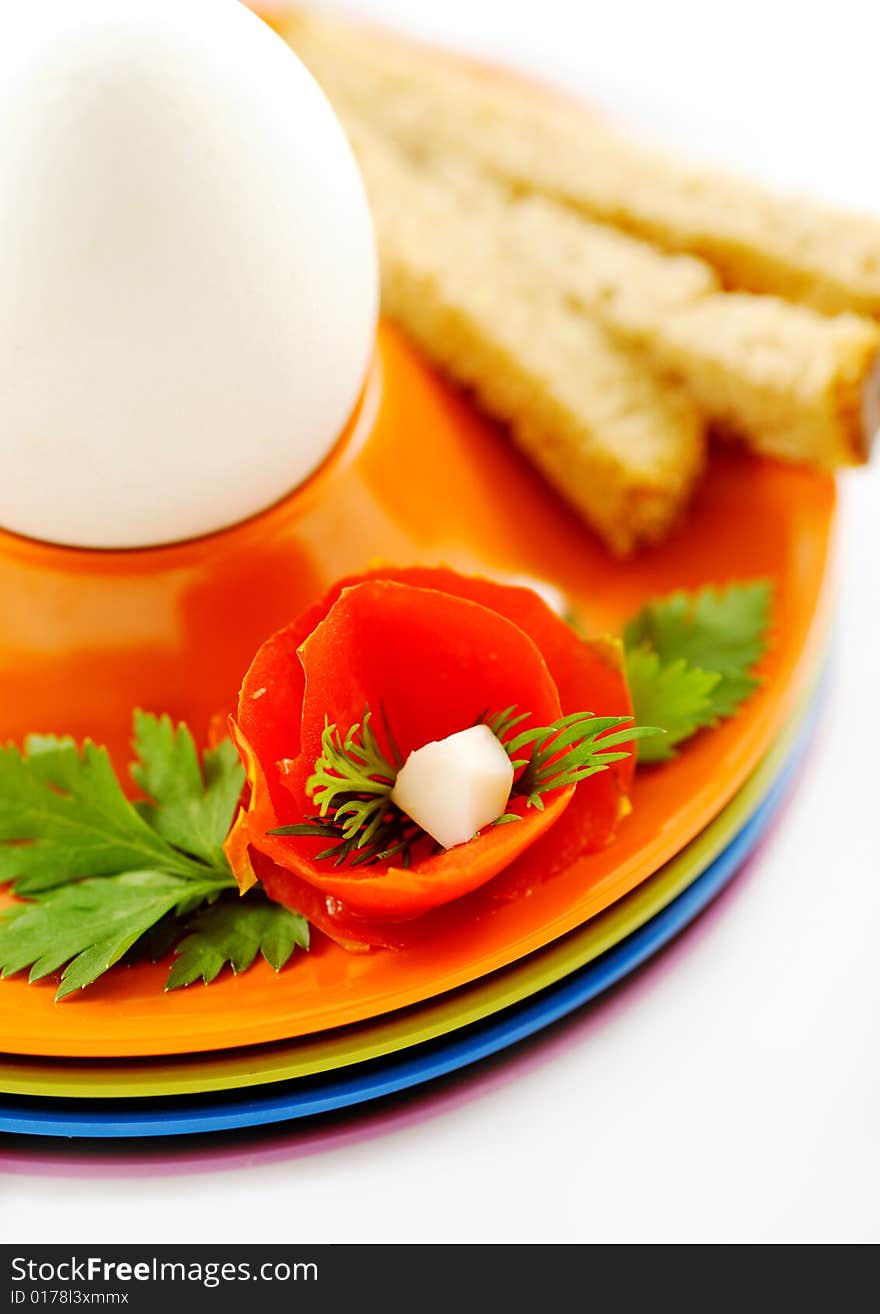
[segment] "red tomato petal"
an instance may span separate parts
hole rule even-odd
[[[461,575],[446,568],[417,568],[379,569],[373,575],[425,588],[433,588],[472,600],[505,616],[527,633],[541,652],[558,689],[563,716],[583,710],[599,716],[631,716],[633,707],[623,671],[622,649],[616,641],[607,639],[591,640],[582,638],[531,589],[497,583],[488,579]],[[637,761],[634,753],[580,784],[563,819],[529,857],[545,871],[562,869],[581,854],[602,849],[610,840],[619,821],[628,812],[628,794]],[[336,588],[346,587],[345,579]]]
[[[482,885],[513,861],[545,874],[608,842],[623,810],[634,763],[631,758],[579,785],[570,807],[571,790],[550,797],[544,814],[529,808],[524,821],[490,829],[468,845],[418,861],[408,870],[376,866],[351,870],[313,861],[326,842],[268,836],[265,831],[300,820],[312,809],[304,788],[318,753],[325,716],[345,730],[358,721],[369,703],[379,732],[378,703],[392,701],[393,732],[403,753],[472,723],[480,712],[517,704],[534,712],[536,725],[575,711],[628,716],[631,706],[616,646],[584,641],[531,590],[461,576],[447,569],[382,569],[337,583],[321,602],[262,646],[242,686],[236,735],[253,789],[245,833],[239,832],[237,848],[245,839],[280,868],[269,875],[272,896],[295,907],[304,883],[321,895],[313,907],[330,935],[366,943],[390,943],[389,922],[419,916]],[[530,693],[525,672],[540,676]],[[290,888],[285,895],[283,868],[290,869]]]
[[[509,810],[520,812],[523,820],[485,829],[476,839],[413,864],[409,869],[379,865],[369,868],[358,868],[349,875],[344,869],[317,867],[299,855],[286,857],[286,865],[338,901],[345,910],[367,918],[406,919],[416,917],[478,888],[511,864],[554,825],[569,805],[574,791],[568,788],[550,795],[543,811],[525,808],[522,799]]]
[[[432,589],[417,588],[379,579],[346,589],[299,650],[306,683],[302,707],[300,765],[302,776],[301,804],[310,806],[303,787],[320,754],[325,718],[343,730],[361,721],[366,707],[373,709],[373,730],[384,740],[379,711],[385,704],[392,733],[403,758],[417,748],[471,726],[485,713],[502,710],[515,703],[532,712],[535,725],[549,724],[562,714],[556,687],[540,651],[518,626],[481,605]],[[288,781],[297,790],[295,777]]]
[[[401,923],[402,935],[395,925],[374,920],[366,921],[350,916],[332,899],[293,871],[281,867],[263,854],[253,851],[254,869],[268,897],[306,918],[311,925],[350,952],[365,952],[374,947],[399,949],[409,944],[408,923]]]
[[[377,578],[344,589],[311,634],[298,646],[295,679],[288,679],[292,644],[303,632],[299,624],[275,636],[254,664],[243,686],[236,738],[249,771],[253,796],[247,822],[249,844],[356,913],[381,918],[412,918],[478,887],[514,860],[558,819],[572,798],[571,789],[549,796],[543,812],[521,806],[523,821],[488,829],[466,846],[419,860],[409,870],[387,864],[339,870],[317,856],[327,845],[326,840],[268,835],[267,831],[300,821],[315,810],[306,788],[321,748],[325,719],[345,730],[361,720],[366,706],[377,714],[384,704],[401,754],[472,725],[481,713],[518,704],[531,710],[537,725],[556,721],[561,710],[554,682],[538,649],[519,628],[497,613],[466,599]],[[255,732],[263,751],[283,753],[274,763],[266,760],[247,731]],[[294,719],[300,727],[296,742],[284,728]],[[297,717],[293,701],[298,695],[302,709]],[[379,720],[374,726],[381,740],[385,738]]]

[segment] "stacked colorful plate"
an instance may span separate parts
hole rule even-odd
[[[364,568],[375,556],[403,564],[445,561],[462,570],[554,590],[595,631],[614,631],[647,600],[679,590],[759,578],[773,582],[772,641],[760,664],[760,687],[732,719],[695,737],[673,761],[636,772],[631,813],[610,846],[575,861],[519,898],[482,904],[480,916],[405,949],[353,954],[321,937],[277,975],[263,962],[241,975],[165,994],[167,963],[114,969],[78,998],[55,1004],[53,980],[29,986],[21,975],[0,982],[0,1131],[50,1136],[129,1137],[198,1133],[280,1122],[365,1103],[473,1064],[561,1018],[625,977],[687,925],[737,872],[775,818],[810,741],[825,650],[834,484],[830,478],[724,449],[717,451],[688,520],[669,542],[625,564],[612,560],[496,434],[435,378],[397,335],[384,331],[380,351],[381,384],[364,405],[363,426],[318,481],[223,541],[221,567],[199,546],[101,557],[99,565],[108,628],[114,624],[113,587],[129,588],[133,576],[158,590],[187,565],[188,626],[174,628],[180,648],[177,672],[195,672],[174,709],[197,723],[203,707],[229,705],[243,670],[242,655],[297,610],[290,596],[310,600],[338,576]],[[37,606],[41,579],[62,575],[71,588],[92,588],[85,559],[0,537],[0,591],[27,562]],[[210,590],[222,587],[227,613],[243,617],[232,649],[198,680],[198,659],[217,637]],[[145,664],[119,661],[111,713],[138,703]],[[82,699],[94,699],[95,675],[81,665],[94,658],[73,644]],[[63,677],[67,653],[60,638],[50,679]],[[272,587],[254,594],[255,571],[264,577],[269,561]],[[118,748],[125,730],[112,724],[105,737]],[[39,695],[32,669],[21,686]]]

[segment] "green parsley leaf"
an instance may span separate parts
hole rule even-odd
[[[648,604],[625,628],[625,646],[628,652],[642,646],[657,654],[663,665],[679,660],[706,673],[716,673],[720,677],[713,691],[702,725],[712,725],[717,719],[730,716],[759,684],[749,671],[765,651],[773,587],[767,580],[736,583],[723,589],[705,588],[695,594],[679,592]]]
[[[17,894],[33,894],[81,878],[148,870],[183,876],[201,875],[205,869],[171,848],[139,815],[124,796],[106,750],[88,741],[79,750],[72,740],[37,736],[27,739],[24,753],[14,746],[0,747],[0,883],[14,881]]]
[[[7,910],[0,917],[0,963],[3,978],[30,967],[30,982],[40,980],[67,964],[55,1000],[59,1000],[93,982],[118,961],[140,937],[169,913],[191,905],[193,897],[207,898],[220,890],[219,878],[208,875],[200,882],[147,870],[80,881],[41,893],[36,900]]]
[[[708,587],[694,594],[679,592],[649,603],[625,628],[626,667],[637,721],[648,720],[666,728],[669,737],[640,744],[639,759],[643,762],[659,762],[674,756],[674,747],[699,730],[733,714],[760,683],[750,672],[765,650],[773,586],[766,580],[733,584],[723,589]]]
[[[123,963],[129,966],[144,962],[157,963],[168,955],[183,933],[183,923],[173,910],[164,916],[138,939],[124,956]]]
[[[259,952],[277,973],[287,962],[297,946],[303,949],[309,948],[309,928],[306,920],[256,893],[243,897],[225,899],[198,912],[190,925],[190,932],[176,947],[177,956],[165,989],[172,990],[191,984],[200,978],[207,984],[211,984],[228,962],[236,974],[247,971]]]
[[[244,771],[234,745],[227,740],[217,748],[205,752],[201,764],[192,734],[184,724],[175,726],[168,716],[157,717],[138,710],[134,717],[135,735],[134,744],[139,760],[131,768],[132,778],[151,801],[135,805],[141,817],[170,844],[215,867],[222,868],[225,864],[222,846],[228,834],[244,783]]]
[[[628,652],[626,658],[626,673],[637,717],[661,726],[666,730],[666,735],[642,741],[639,746],[639,762],[655,763],[669,760],[675,756],[675,746],[687,739],[705,724],[711,708],[713,693],[722,677],[717,673],[689,667],[683,659],[662,663],[659,656],[644,646]]]
[[[139,711],[135,716],[135,745],[138,756],[131,773],[149,800],[134,805],[126,799],[106,751],[87,741],[80,750],[71,739],[32,736],[22,750],[0,747],[0,881],[15,881],[15,892],[32,900],[0,913],[0,970],[5,977],[31,967],[30,980],[38,981],[66,966],[56,998],[61,999],[88,985],[121,960],[130,963],[146,957],[156,960],[180,943],[169,989],[199,978],[212,981],[228,960],[238,972],[248,968],[259,951],[279,971],[297,944],[308,947],[308,923],[259,895],[217,902],[236,885],[222,849],[245,779],[235,748],[228,742],[200,757],[188,728]]]

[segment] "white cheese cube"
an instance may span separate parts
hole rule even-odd
[[[391,800],[446,849],[467,842],[482,828],[492,823],[505,812],[513,782],[513,768],[506,750],[488,727],[481,724],[422,746],[410,754],[398,775]]]

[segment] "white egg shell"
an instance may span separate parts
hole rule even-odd
[[[502,744],[486,725],[478,725],[425,745],[411,753],[398,774],[391,799],[446,850],[467,841],[504,813],[510,795],[514,774],[512,763]]]
[[[23,0],[0,15],[0,527],[78,547],[126,547],[170,542],[228,526],[273,503],[311,474],[332,449],[357,401],[374,348],[378,296],[377,259],[365,192],[347,141],[321,90],[279,36],[236,0]]]

